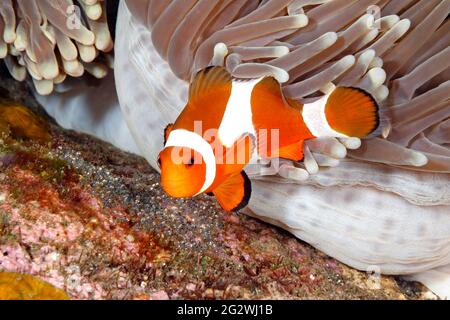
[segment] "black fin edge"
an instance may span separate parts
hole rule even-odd
[[[169,123],[169,125],[168,123],[164,129],[163,137],[164,139],[164,145],[165,145],[167,141],[166,136],[167,131],[170,126],[173,126],[173,123]]]
[[[244,208],[248,203],[250,199],[251,195],[251,182],[246,173],[244,172],[246,171],[241,171],[240,175],[241,174],[243,176],[244,180],[244,196],[240,203],[234,208],[230,211],[236,212]]]
[[[191,78],[195,79],[200,73],[204,72],[205,74],[209,72],[214,68],[216,67],[220,67],[221,66],[217,66],[211,65],[206,67],[202,69],[201,69],[194,73],[194,76]],[[221,68],[223,68],[222,66]]]
[[[371,94],[365,90],[357,87],[343,87],[358,91],[369,97],[374,104],[376,108],[376,123],[375,127],[371,130],[367,136],[361,139],[363,139],[373,137],[377,133],[380,131],[382,122],[381,119],[381,110],[380,106],[372,94]]]
[[[199,74],[203,73],[206,75],[213,70],[217,69],[218,70],[220,69],[226,71],[229,75],[231,81],[232,77],[230,73],[225,67],[221,66],[220,66],[211,65],[197,71],[192,78],[192,80],[193,80],[199,76]]]

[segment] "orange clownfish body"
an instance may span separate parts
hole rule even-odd
[[[214,194],[223,208],[228,211],[236,211],[244,207],[250,199],[251,189],[250,181],[243,169],[250,162],[256,159],[278,157],[299,161],[303,159],[303,144],[305,140],[320,137],[365,137],[375,131],[379,124],[378,106],[373,98],[365,92],[354,88],[338,87],[331,93],[311,103],[303,104],[285,98],[282,93],[280,84],[272,77],[248,80],[232,79],[231,75],[222,67],[208,67],[197,74],[190,87],[188,103],[176,121],[165,128],[165,145],[159,156],[159,163],[161,170],[161,182],[164,190],[170,195],[176,197],[190,197],[203,193]]]

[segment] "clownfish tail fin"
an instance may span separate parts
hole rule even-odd
[[[381,122],[380,108],[373,96],[362,89],[350,87],[338,87],[330,94],[325,107],[325,115],[328,123],[332,129],[347,136],[352,137],[364,138],[373,136],[378,134]]]

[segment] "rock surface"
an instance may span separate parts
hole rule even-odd
[[[121,151],[92,137],[65,130],[50,124],[52,138],[49,143],[3,135],[0,145],[0,271],[18,272],[36,276],[67,292],[72,299],[228,299],[233,298],[256,299],[403,299],[435,298],[432,294],[419,284],[405,282],[393,277],[377,276],[354,270],[325,255],[280,229],[240,214],[228,214],[222,211],[213,198],[203,196],[188,200],[171,198],[165,195],[159,184],[159,176],[142,158]],[[5,94],[35,111],[42,112],[24,85],[3,77],[0,85],[6,89]]]

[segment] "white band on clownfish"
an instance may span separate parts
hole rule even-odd
[[[204,184],[200,190],[196,195],[201,194],[211,186],[214,181],[216,173],[216,162],[214,153],[212,148],[210,144],[206,141],[198,134],[194,132],[183,129],[177,129],[170,132],[169,136],[165,145],[165,147],[186,147],[196,151],[200,154],[205,162],[206,166],[206,171]]]
[[[348,137],[348,136],[338,132],[333,129],[329,124],[326,117],[325,110],[326,105],[329,97],[331,93],[330,93],[310,103],[305,103],[303,106],[302,116],[305,123],[312,134],[316,137],[329,137],[344,138]]]
[[[255,79],[234,80],[232,83],[232,90],[222,119],[218,129],[218,135],[221,143],[228,148],[232,147],[233,145],[239,137],[246,133],[256,136],[254,126],[252,120],[251,96],[254,88],[263,78]]]

